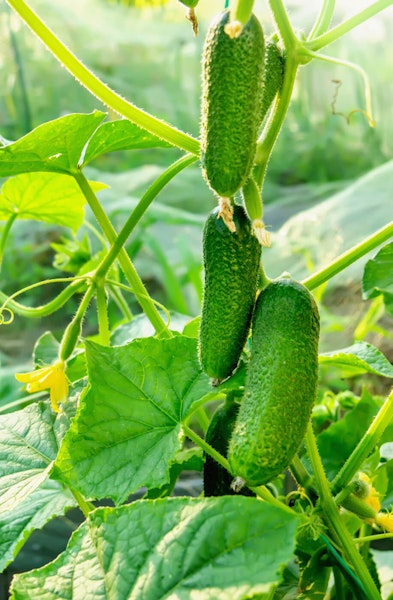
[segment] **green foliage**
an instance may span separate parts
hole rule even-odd
[[[157,600],[171,593],[182,599],[189,598],[190,589],[204,598],[223,600],[230,597],[237,600],[267,591],[277,580],[277,569],[291,556],[292,548],[288,541],[293,535],[297,519],[283,511],[249,498],[225,498],[204,500],[181,498],[142,502],[118,508],[105,508],[96,510],[72,537],[67,550],[50,565],[15,578],[11,598],[24,599],[31,589],[39,589],[45,600],[57,598],[76,599],[79,593],[73,586],[73,581],[79,581],[81,587],[88,589],[91,596],[97,598],[104,593],[108,585],[116,589],[116,599],[123,600],[144,596],[147,600]],[[135,540],[138,540],[139,551],[135,553]],[[244,515],[240,524],[237,517],[238,513]],[[272,547],[275,558],[271,559]],[[214,539],[211,534],[213,527]]]
[[[246,314],[256,311],[251,341],[246,332],[237,344],[236,371],[214,388],[197,357],[202,285],[200,264],[202,228],[212,200],[197,163],[200,141],[184,131],[198,132],[200,46],[162,11],[141,14],[138,7],[94,5],[88,29],[82,11],[88,8],[59,3],[44,11],[48,22],[58,19],[71,47],[83,22],[85,59],[120,95],[94,77],[22,0],[7,3],[72,74],[111,111],[109,119],[92,97],[56,70],[54,94],[39,94],[62,117],[49,120],[31,114],[32,91],[48,72],[46,59],[25,70],[26,48],[38,49],[13,23],[14,12],[0,12],[0,33],[9,41],[5,59],[11,73],[10,51],[18,67],[18,95],[11,87],[8,69],[5,89],[8,117],[15,101],[24,111],[20,124],[6,122],[0,149],[1,276],[0,341],[4,348],[0,376],[0,567],[9,569],[32,533],[77,505],[85,518],[62,553],[43,567],[14,576],[10,598],[24,600],[37,596],[75,600],[83,596],[157,599],[172,596],[205,600],[339,597],[382,600],[384,562],[370,547],[376,536],[387,539],[393,529],[391,510],[393,495],[393,394],[388,391],[393,373],[390,359],[391,241],[393,231],[389,184],[393,165],[382,165],[348,188],[286,223],[259,265],[260,248],[242,209],[240,218],[248,233],[241,242],[215,217],[210,222],[225,233],[225,253],[212,261],[215,280],[227,264],[225,290],[233,300],[230,283],[241,273],[228,323],[222,324],[227,301],[217,295],[210,343],[212,356],[221,354],[232,338],[230,324],[240,319],[247,285],[252,284]],[[378,2],[329,31],[334,3],[327,0],[309,36],[297,36],[283,3],[269,2],[286,61],[284,79],[258,142],[256,175],[266,203],[266,165],[277,180],[334,180],[340,169],[346,180],[384,159],[377,137],[359,133],[336,145],[336,136],[348,131],[336,125],[346,113],[334,96],[333,115],[318,120],[305,101],[309,63],[324,47],[382,8]],[[217,445],[210,435],[216,420],[209,411],[227,396],[244,399],[236,419],[248,425],[240,437],[253,444],[249,464],[261,453],[260,437],[252,438],[255,428],[268,439],[269,463],[281,463],[253,491],[257,499],[231,494],[236,461],[226,459],[228,430]],[[339,273],[352,274],[370,304],[351,329],[352,303],[338,320],[325,293]],[[300,281],[294,315],[286,292],[274,308],[264,305],[266,292],[278,286],[268,278],[287,270]],[[201,493],[204,460],[224,473],[230,494],[217,498],[190,498]],[[18,384],[10,385],[8,342],[18,342],[26,355],[34,341],[33,366],[18,367]],[[319,358],[320,387],[310,423],[317,378],[317,311],[310,292],[316,297],[322,316],[322,352]],[[360,478],[369,477],[362,500],[366,522],[351,499]],[[370,143],[364,161],[352,161],[359,139]],[[43,328],[28,339],[22,327],[31,318]],[[64,82],[77,92],[75,114],[64,92]],[[197,482],[195,490],[175,499],[182,483]],[[267,389],[270,408],[261,428],[262,399]],[[175,122],[179,129],[138,108],[138,104]],[[302,65],[298,91],[289,109],[297,69]],[[257,248],[256,270],[248,268],[250,250]],[[253,395],[252,414],[244,414],[251,387]],[[108,53],[108,38],[123,49]],[[364,257],[379,247],[378,253],[364,267]],[[281,425],[269,435],[269,421]],[[217,77],[214,85],[219,92],[224,78]],[[286,444],[290,449],[283,460],[280,451]],[[293,138],[301,130],[309,141]],[[259,268],[261,291],[254,286]],[[287,114],[282,137],[274,145]],[[191,154],[175,157],[178,148]],[[239,10],[251,7],[239,0]],[[240,228],[237,206],[234,222]]]

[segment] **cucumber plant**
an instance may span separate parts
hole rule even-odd
[[[42,124],[23,137],[0,148],[0,177],[5,179],[0,196],[1,260],[12,260],[10,230],[20,218],[68,227],[74,237],[85,234],[85,203],[97,220],[93,248],[102,247],[80,266],[72,256],[58,279],[41,281],[9,295],[0,290],[0,327],[17,332],[17,318],[46,319],[72,301],[79,306],[59,337],[48,331],[35,342],[32,370],[15,374],[22,387],[14,401],[0,404],[0,567],[4,570],[18,554],[32,532],[76,505],[86,518],[76,527],[66,549],[46,565],[13,577],[10,599],[26,600],[40,594],[49,600],[75,600],[88,592],[89,598],[162,598],[241,599],[298,597],[381,599],[383,594],[373,541],[389,541],[393,532],[391,458],[393,393],[378,394],[352,383],[351,375],[393,378],[393,366],[376,347],[361,340],[342,350],[318,354],[320,288],[330,279],[379,246],[383,246],[366,266],[363,282],[365,297],[378,302],[368,316],[368,329],[374,329],[383,303],[391,311],[393,223],[389,223],[299,282],[285,275],[272,281],[260,253],[266,237],[257,235],[253,222],[262,222],[265,178],[270,158],[289,106],[298,68],[314,60],[334,60],[320,51],[393,3],[379,0],[332,28],[335,0],[325,0],[309,33],[296,34],[283,0],[268,0],[276,30],[265,55],[264,34],[252,0],[236,0],[212,21],[203,52],[201,136],[199,140],[136,106],[98,79],[23,0],[6,1],[68,71],[105,105],[124,118],[105,121],[106,113],[70,114]],[[200,325],[197,316],[175,314],[151,297],[125,245],[162,189],[181,172],[200,160],[207,183],[219,198],[219,206],[206,218],[204,295]],[[133,150],[156,147],[167,153],[168,145],[184,152],[147,188],[118,232],[98,197],[102,185],[88,180],[84,169],[98,157],[115,150]],[[60,282],[62,290],[37,307],[21,300],[34,286]],[[176,480],[192,481],[196,471],[206,497],[176,496]],[[326,376],[318,389],[318,365],[340,372],[339,385],[351,388],[344,405],[337,388]],[[313,402],[331,410],[329,428],[313,429]],[[96,309],[97,332],[91,337],[91,306]],[[372,120],[370,97],[367,89],[364,113]],[[126,294],[141,310],[133,316]],[[175,220],[198,221],[182,211]],[[237,492],[240,478],[250,491]],[[83,325],[89,308],[89,329]],[[192,10],[196,2],[181,2]],[[162,220],[168,211],[156,210]],[[137,239],[132,252],[143,245]]]

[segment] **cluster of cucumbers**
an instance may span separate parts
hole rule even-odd
[[[205,495],[220,495],[233,493],[233,481],[248,494],[250,488],[269,483],[288,466],[304,437],[317,391],[318,370],[319,315],[315,301],[306,287],[287,276],[265,283],[259,292],[261,245],[253,233],[250,218],[243,206],[234,203],[233,196],[243,187],[248,188],[254,164],[258,134],[263,120],[282,82],[283,58],[275,43],[265,44],[262,28],[257,18],[252,15],[237,37],[228,36],[226,27],[230,18],[229,11],[223,11],[212,23],[207,34],[203,57],[202,80],[201,157],[204,177],[217,196],[227,200],[232,212],[233,225],[229,228],[218,207],[208,217],[203,234],[203,254],[205,278],[199,341],[199,356],[202,367],[216,385],[232,375],[238,365],[251,330],[250,344],[251,348],[243,397],[240,402],[230,396],[213,417],[206,438],[208,443],[229,459],[231,474],[207,456],[204,475]]]

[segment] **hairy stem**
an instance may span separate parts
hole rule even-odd
[[[352,567],[363,586],[369,600],[381,600],[381,597],[362,557],[358,551],[349,532],[340,517],[337,507],[331,494],[329,483],[326,477],[319,454],[314,434],[311,423],[309,423],[305,439],[309,458],[311,463],[319,496],[324,518],[333,538],[338,540],[342,547],[344,557]]]
[[[6,0],[10,5],[34,32],[44,44],[69,72],[90,92],[113,110],[153,134],[182,149],[195,155],[199,155],[199,144],[198,140],[144,111],[122,97],[106,85],[83,64],[63,43],[28,5],[24,0]]]
[[[335,7],[335,0],[324,0],[323,5],[315,23],[309,35],[308,39],[311,40],[325,33],[330,25],[333,15]]]
[[[132,232],[152,202],[166,185],[182,170],[196,161],[198,159],[193,155],[187,154],[179,159],[164,171],[153,183],[143,195],[136,207],[134,209],[118,235],[110,250],[99,266],[96,272],[97,277],[105,275]]]
[[[381,244],[390,239],[393,235],[393,222],[391,222],[358,244],[342,254],[328,265],[312,275],[306,278],[302,283],[310,290],[315,289],[349,266],[357,260]]]
[[[310,50],[316,51],[334,42],[346,34],[353,29],[393,4],[393,0],[378,0],[378,1],[364,9],[332,29],[308,42],[307,45]]]
[[[156,331],[157,335],[164,337],[173,337],[159,313],[153,301],[148,294],[146,289],[124,247],[122,247],[119,252],[118,260],[121,268],[134,293],[139,304]],[[87,200],[91,209],[110,244],[112,245],[116,243],[117,234],[85,177],[82,173],[76,173],[75,178]]]

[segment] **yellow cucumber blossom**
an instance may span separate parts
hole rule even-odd
[[[65,362],[62,360],[57,360],[54,364],[40,368],[28,373],[22,374],[15,374],[15,378],[20,382],[25,383],[27,392],[32,393],[44,390],[49,388],[50,394],[51,405],[54,412],[59,412],[59,403],[63,403],[67,401],[68,397],[68,389],[69,387],[67,378],[65,374]]]
[[[392,512],[388,513],[379,512],[376,516],[375,521],[376,524],[387,532],[392,533],[393,533],[393,514]]]
[[[381,510],[381,504],[379,494],[372,485],[372,481],[365,473],[359,472],[358,477],[360,481],[365,483],[367,487],[367,492],[363,500],[367,504],[377,512]]]

